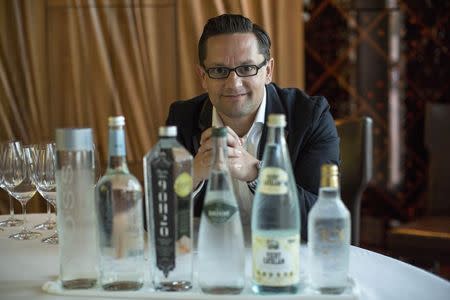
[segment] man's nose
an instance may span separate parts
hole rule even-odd
[[[241,86],[242,84],[242,78],[239,76],[237,74],[235,70],[231,70],[233,71],[230,71],[229,75],[226,80],[226,86],[234,86],[232,87]]]

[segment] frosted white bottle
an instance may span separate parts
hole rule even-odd
[[[88,128],[63,128],[56,130],[56,185],[58,214],[57,221],[59,240],[60,279],[64,288],[69,289],[90,288],[96,284],[98,273],[97,263],[98,259],[94,197],[94,186],[95,174],[92,147],[92,130]]]

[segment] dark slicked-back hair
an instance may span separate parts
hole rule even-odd
[[[224,14],[219,16],[209,19],[204,28],[198,44],[198,48],[199,64],[202,65],[207,55],[207,50],[206,45],[207,41],[210,37],[223,34],[244,33],[253,33],[257,38],[259,50],[266,60],[270,60],[270,53],[271,41],[269,36],[265,30],[256,24],[255,24],[249,19],[241,15],[231,14]]]

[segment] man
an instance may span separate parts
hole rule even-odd
[[[301,215],[301,238],[307,240],[307,214],[317,198],[320,179],[320,166],[324,163],[337,163],[339,156],[339,138],[326,100],[322,97],[311,97],[297,89],[282,89],[271,82],[275,60],[270,55],[271,42],[267,33],[260,27],[241,15],[224,14],[209,20],[205,26],[198,45],[199,65],[197,71],[206,93],[186,101],[177,101],[171,105],[167,124],[178,126],[178,139],[194,156],[195,215],[199,216],[202,208],[212,153],[211,127],[228,126],[228,145],[229,165],[244,227],[250,223],[251,210],[254,188],[257,178],[266,140],[267,126],[264,125],[270,113],[284,113],[287,119],[286,136],[299,196]]]

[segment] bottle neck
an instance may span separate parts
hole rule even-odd
[[[108,138],[109,143],[108,152],[108,169],[116,170],[120,170],[123,172],[129,172],[126,159],[125,131],[123,126],[110,126],[109,129],[109,140]]]
[[[273,144],[285,144],[284,129],[283,127],[271,127],[270,125],[268,132],[268,143]]]
[[[212,137],[213,141],[212,155],[212,169],[217,170],[228,170],[227,163],[227,142],[226,137]]]
[[[321,199],[329,201],[335,201],[339,199],[340,199],[340,191],[339,187],[323,186],[319,188],[319,194],[318,199]]]
[[[170,147],[176,142],[176,137],[172,136],[159,136],[159,142],[161,146],[161,147],[165,148]]]

